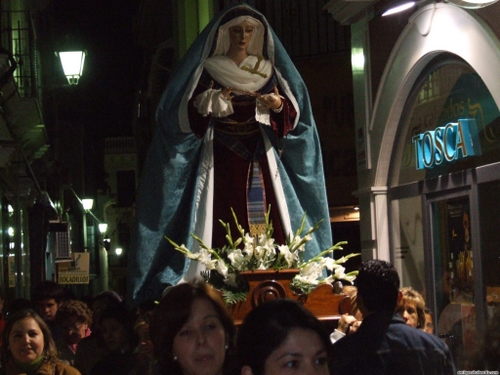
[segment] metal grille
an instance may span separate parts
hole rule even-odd
[[[56,262],[62,262],[67,261],[71,259],[71,255],[70,232],[68,223],[51,223],[51,229],[54,233],[55,241],[55,254]]]
[[[37,96],[37,57],[36,50],[34,46],[34,41],[33,28],[29,12],[19,11],[7,11],[2,18],[2,41],[9,43],[8,48],[14,57],[18,65],[14,73],[14,78],[17,84],[19,94],[23,98],[31,98]]]
[[[246,3],[265,15],[268,21],[289,54],[294,59],[306,57],[311,57],[348,51],[350,47],[350,26],[341,26],[324,8],[325,0],[247,0]],[[216,10],[220,11],[229,5],[242,3],[240,1],[220,0]]]

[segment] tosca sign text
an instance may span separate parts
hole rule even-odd
[[[457,123],[449,123],[445,126],[439,127],[434,130],[425,132],[417,135],[412,138],[413,144],[415,145],[416,165],[417,170],[432,168],[445,162],[450,162],[467,157],[481,154],[480,145],[477,136],[476,123],[475,119],[459,119]]]

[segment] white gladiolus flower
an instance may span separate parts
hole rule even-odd
[[[215,270],[225,278],[227,278],[228,274],[228,268],[226,264],[221,260],[218,260],[216,263]]]
[[[253,237],[248,233],[246,233],[244,237],[244,241],[245,245],[249,244],[253,245],[254,241],[254,237]]]
[[[198,260],[199,256],[199,253],[193,253],[189,250],[187,248],[185,245],[181,245],[179,251],[183,252],[187,258],[195,260]]]
[[[305,276],[306,277],[313,277],[317,279],[318,278],[322,277],[322,273],[323,269],[320,264],[315,262],[311,262],[301,269],[301,275]]]
[[[325,257],[324,260],[324,265],[328,270],[333,271],[333,270],[338,268],[341,267],[335,260],[329,257]]]
[[[351,257],[358,254],[351,254],[334,261],[332,256],[333,251],[341,249],[340,243],[325,250],[315,257],[305,262],[300,258],[306,247],[306,243],[312,240],[312,234],[320,224],[312,227],[304,235],[305,214],[299,230],[288,239],[286,244],[276,243],[275,239],[268,235],[273,229],[268,215],[265,222],[269,224],[264,233],[253,237],[241,227],[233,210],[233,216],[240,236],[233,240],[229,227],[229,223],[223,223],[227,231],[226,239],[227,243],[226,247],[209,249],[200,237],[192,235],[199,244],[199,250],[194,253],[187,249],[185,245],[179,245],[167,238],[174,247],[188,258],[199,262],[205,266],[208,275],[211,281],[217,283],[216,287],[225,291],[224,298],[233,303],[240,301],[246,291],[243,287],[246,283],[240,283],[239,272],[255,270],[279,270],[285,268],[297,268],[301,271],[293,280],[293,287],[304,293],[308,293],[316,286],[323,283],[332,283],[336,280],[341,279],[352,282],[357,276],[347,276],[344,268],[340,264],[344,263]],[[220,278],[214,278],[210,276],[211,271],[216,272],[223,278],[223,285],[219,284]],[[326,270],[330,271],[331,275],[325,278]]]
[[[197,260],[201,263],[207,266],[207,269],[210,263],[212,263],[212,259],[211,256],[212,256],[211,252],[206,249],[202,248],[200,248],[200,249],[197,255],[199,255],[198,256]]]
[[[216,260],[212,260],[212,253],[206,249],[201,249],[198,253],[198,261],[206,267],[206,269],[210,271],[214,269],[217,262]]]
[[[245,264],[247,259],[240,248],[235,250],[231,251],[228,254],[228,258],[230,259],[231,263],[232,266],[237,269],[242,269]]]
[[[344,279],[346,276],[345,272],[345,268],[341,266],[339,268],[335,269],[334,274],[336,279]]]
[[[278,247],[280,254],[282,254],[287,263],[287,267],[291,267],[295,264],[294,263],[298,258],[298,254],[291,252],[288,246],[286,245],[280,245]]]
[[[319,283],[318,279],[313,275],[309,276],[306,276],[302,274],[295,276],[295,280],[296,279],[302,283],[308,284],[311,285],[318,285]]]
[[[303,252],[304,250],[305,252],[305,248],[306,242],[308,242],[312,240],[312,236],[310,235],[306,235],[303,239],[304,243],[298,248],[298,250]]]
[[[292,239],[290,247],[295,249],[299,245],[302,240],[303,239],[299,236],[294,236],[293,241]]]
[[[260,262],[257,268],[257,270],[266,270],[268,269],[267,265],[263,262]]]
[[[255,242],[254,244],[254,238],[252,237],[247,233],[245,235],[244,242],[244,246],[243,253],[244,253],[249,257],[253,256],[254,251]]]

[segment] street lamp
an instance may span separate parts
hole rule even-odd
[[[83,234],[84,246],[84,250],[87,251],[88,242],[87,235],[87,212],[92,209],[93,205],[93,199],[89,198],[85,198],[80,200],[84,210],[83,217]]]
[[[108,224],[106,223],[99,223],[98,226],[99,230],[101,234],[105,234],[107,232]]]
[[[70,85],[77,85],[78,81],[82,74],[84,65],[86,52],[84,51],[63,51],[58,53],[63,69],[64,73],[67,78]]]
[[[85,198],[81,200],[82,205],[85,211],[87,211],[91,210],[93,206],[93,201],[95,201],[91,198]]]

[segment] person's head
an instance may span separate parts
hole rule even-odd
[[[99,323],[101,314],[108,310],[113,309],[119,308],[123,307],[124,303],[123,297],[114,291],[109,290],[100,293],[93,297],[90,303],[91,310],[92,310],[93,323],[92,330],[99,330]]]
[[[229,52],[231,48],[245,48],[247,53],[251,55],[263,55],[264,43],[266,30],[262,21],[260,20],[261,16],[247,7],[238,7],[226,13],[221,21],[216,40],[216,46],[213,55],[225,55]],[[244,45],[239,45],[244,35],[246,37]]]
[[[59,307],[66,298],[67,296],[67,291],[62,286],[55,282],[48,280],[37,284],[32,297],[33,302],[39,314],[46,322],[50,322],[54,321]]]
[[[26,309],[15,312],[11,315],[7,321],[2,334],[1,361],[3,368],[12,358],[19,362],[28,364],[38,359],[43,355],[44,361],[54,363],[57,359],[57,350],[55,345],[49,328],[43,319],[32,309]]]
[[[158,306],[152,314],[150,322],[150,333],[154,348],[154,356],[162,373],[193,375],[221,375],[227,355],[231,353],[234,347],[235,325],[219,293],[210,286],[201,280],[194,280],[188,283],[179,284],[170,288],[163,296]]]
[[[137,340],[133,328],[130,311],[122,307],[110,309],[103,312],[100,317],[100,331],[106,345],[110,351],[118,351],[127,352],[132,350],[135,346]]]
[[[89,328],[92,323],[92,313],[87,304],[79,300],[68,300],[61,305],[58,310],[56,319],[62,328],[63,331],[62,336],[65,342],[70,345],[78,344],[87,334]]]
[[[261,304],[248,313],[238,331],[237,340],[237,356],[242,375],[264,375],[294,373],[298,370],[305,374],[328,374],[331,345],[329,335],[322,324],[314,315],[295,300],[284,298],[280,298]]]
[[[429,308],[425,308],[424,313],[425,311],[425,325],[423,330],[431,334],[434,334],[434,325],[432,313],[430,309]]]
[[[411,287],[403,287],[400,291],[401,296],[399,300],[395,312],[402,316],[406,323],[407,324],[415,328],[423,329],[425,325],[425,302],[421,294],[415,290]]]
[[[383,312],[389,315],[393,315],[398,299],[400,280],[397,271],[393,265],[386,261],[376,259],[366,261],[361,264],[355,283],[358,289],[358,305],[364,316],[370,312]]]

